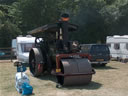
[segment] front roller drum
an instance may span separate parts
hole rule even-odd
[[[61,73],[63,73],[63,75],[58,75],[57,77],[58,83],[65,86],[72,85],[83,85],[87,84],[91,82],[93,72],[92,69],[90,62],[89,63],[88,59],[84,59],[78,58],[80,59],[62,59],[61,62]]]

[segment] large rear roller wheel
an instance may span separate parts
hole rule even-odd
[[[42,54],[39,48],[32,48],[29,55],[29,65],[30,71],[34,77],[40,76],[42,74],[43,70],[43,59]]]

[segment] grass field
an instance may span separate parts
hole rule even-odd
[[[92,82],[88,85],[80,86],[66,87],[58,89],[56,87],[56,79],[55,77],[50,75],[48,76],[46,75],[39,78],[35,78],[31,76],[29,70],[26,72],[29,77],[32,87],[33,85],[34,91],[34,95],[31,96],[128,96],[128,63],[123,63],[112,61],[105,67],[95,66],[96,73],[97,74],[93,75]],[[13,63],[6,61],[0,61],[0,96],[22,96],[16,90],[14,86],[15,86],[15,77],[16,69],[13,65]]]

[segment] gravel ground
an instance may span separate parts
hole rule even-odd
[[[48,75],[41,76],[40,78],[36,78],[32,77],[28,69],[26,72],[29,77],[31,84],[32,85],[34,89],[33,93],[35,93],[31,96],[128,96],[128,63],[123,63],[112,61],[105,67],[95,66],[96,73],[97,74],[93,75],[92,81],[89,85],[79,86],[66,87],[58,89],[56,87],[56,79],[54,76]],[[16,67],[13,66],[13,63],[6,61],[0,61],[0,96],[22,96],[16,90],[14,86],[15,86],[15,79]]]

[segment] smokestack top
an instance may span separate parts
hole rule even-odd
[[[69,14],[65,13],[64,12],[61,16],[61,20],[64,21],[69,21]]]
[[[64,12],[61,16],[61,17],[68,18],[69,18],[69,14],[65,13]]]

